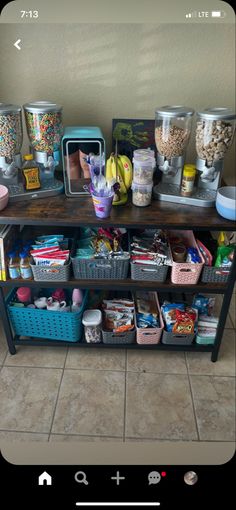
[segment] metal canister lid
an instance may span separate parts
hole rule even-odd
[[[41,113],[54,112],[58,112],[62,110],[62,106],[55,103],[53,103],[49,101],[38,101],[29,103],[23,105],[24,110],[25,110],[32,113]]]
[[[20,113],[21,111],[21,106],[17,105],[2,103],[0,103],[0,115],[9,114]]]
[[[234,111],[228,108],[224,107],[212,107],[214,108],[209,108],[202,110],[204,111],[197,112],[197,115],[202,118],[208,120],[218,120],[223,119],[228,120],[232,120],[236,118],[236,115]]]
[[[172,118],[177,117],[181,117],[192,116],[194,113],[194,109],[180,105],[167,105],[160,107],[156,108],[156,114],[157,114],[161,117],[170,117]]]

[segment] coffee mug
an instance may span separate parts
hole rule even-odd
[[[40,297],[34,300],[34,305],[35,303],[36,308],[41,309],[43,309],[47,307],[47,301],[48,301],[46,297]]]
[[[52,311],[62,311],[62,309],[65,309],[67,305],[65,301],[60,301],[62,302],[56,301],[55,302],[51,296],[47,301],[47,310]]]

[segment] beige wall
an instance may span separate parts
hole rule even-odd
[[[65,25],[0,25],[0,101],[22,104],[33,100],[48,99],[62,104],[64,108],[64,125],[98,125],[102,128],[110,151],[111,123],[112,117],[153,118],[156,106],[168,104],[183,104],[192,107],[196,110],[211,106],[224,106],[235,108],[235,58],[234,25],[201,25],[197,23],[189,25],[157,24],[127,25],[123,24]],[[234,167],[234,152],[232,147],[225,160],[225,175],[228,181],[233,183]],[[189,162],[195,159],[194,138],[193,136],[186,156]],[[22,50],[17,52],[13,44],[19,37],[22,41]],[[24,150],[27,150],[27,137],[25,136]]]

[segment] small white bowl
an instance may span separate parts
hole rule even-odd
[[[0,185],[0,210],[2,210],[7,206],[9,199],[9,192],[7,187],[3,185]]]
[[[236,218],[236,187],[231,186],[227,186],[225,187],[219,188],[217,192],[216,203],[216,208],[219,214],[223,217],[230,220],[235,220]]]

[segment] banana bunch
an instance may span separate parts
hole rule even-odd
[[[112,153],[106,164],[106,180],[111,183],[112,182],[113,184],[118,183],[119,185],[119,191],[115,195],[113,201],[113,205],[120,205],[126,203],[128,197],[127,194],[128,189],[131,187],[132,179],[132,171],[133,173],[132,165],[129,159],[125,156],[120,155],[116,156]]]

